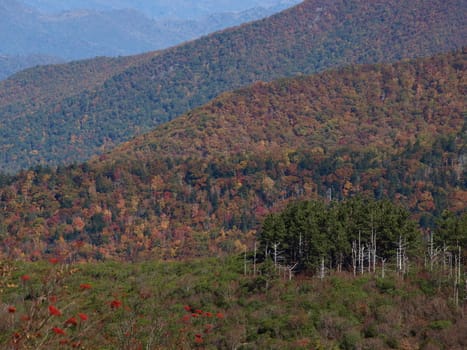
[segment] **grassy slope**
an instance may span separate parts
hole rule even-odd
[[[37,91],[33,88],[44,84],[36,79],[37,70],[31,70],[0,84],[0,112],[2,116],[2,169],[12,171],[39,163],[60,163],[86,159],[91,155],[102,151],[206,102],[222,92],[260,80],[271,80],[278,77],[305,74],[352,63],[368,63],[397,60],[401,58],[425,56],[460,47],[465,44],[465,0],[437,1],[411,1],[357,2],[309,0],[291,9],[267,19],[222,32],[164,51],[159,54],[129,59],[138,61],[122,71],[120,63],[97,81],[82,70],[75,71],[74,65],[58,68],[68,71],[67,75],[58,74],[54,82],[58,88],[47,91],[47,83]],[[15,90],[13,97],[7,92]],[[44,68],[50,70],[56,74],[54,68]]]

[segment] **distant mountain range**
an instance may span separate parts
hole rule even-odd
[[[0,54],[0,80],[4,79],[13,74],[27,68],[39,65],[55,64],[60,63],[64,63],[65,60],[52,56],[35,54],[27,55],[10,55]]]
[[[326,197],[331,200],[360,195],[376,198],[390,198],[393,202],[404,205],[423,226],[427,226],[446,209],[456,212],[464,212],[467,199],[467,128],[465,106],[467,53],[460,51],[428,58],[391,64],[352,66],[315,75],[278,80],[271,83],[258,82],[247,88],[223,94],[209,103],[190,112],[87,163],[54,169],[40,167],[9,177],[0,177],[0,245],[9,256],[18,257],[76,248],[74,244],[86,244],[88,256],[131,257],[142,251],[172,258],[200,255],[194,249],[199,241],[212,248],[228,251],[235,240],[251,237],[265,216],[294,200]]]
[[[84,9],[100,11],[106,11],[128,9],[134,9],[144,14],[148,17],[155,19],[188,20],[198,19],[218,13],[225,13],[229,12],[236,13],[255,8],[288,7],[301,1],[299,0],[238,0],[234,1],[230,0],[160,0],[156,1],[150,0],[69,0],[65,1],[57,0],[22,0],[22,2],[43,12],[48,13],[54,13]]]
[[[276,78],[311,73],[334,67],[357,63],[369,63],[395,61],[404,58],[425,56],[462,47],[466,43],[467,33],[465,18],[467,10],[466,0],[400,1],[369,2],[364,0],[350,1],[308,0],[299,5],[268,18],[221,32],[163,51],[123,58],[90,60],[64,65],[42,67],[24,71],[0,83],[0,166],[4,171],[13,172],[33,165],[62,164],[84,160],[95,154],[101,153],[134,136],[150,130],[156,126],[208,101],[222,92],[243,86],[259,80],[269,81]]]
[[[278,0],[269,2],[265,1],[255,3],[269,5],[265,7],[237,3],[236,7],[228,6],[228,2],[205,8],[201,15],[188,17],[190,7],[179,2],[159,3],[151,5],[147,2],[118,2],[106,5],[102,2],[53,2],[29,1],[27,6],[19,1],[10,0],[0,3],[0,16],[2,20],[0,24],[0,54],[8,56],[9,62],[0,59],[0,80],[19,70],[38,64],[60,62],[100,56],[115,56],[135,54],[169,47],[221,29],[268,16],[292,5],[294,1],[284,2]],[[180,12],[181,16],[172,16],[170,11],[176,13]],[[194,2],[197,8],[203,4]],[[231,12],[232,8],[237,8],[238,12]],[[63,12],[52,12],[61,8]],[[13,61],[19,56],[18,62]]]

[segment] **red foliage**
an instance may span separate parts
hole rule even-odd
[[[200,344],[204,342],[204,341],[201,334],[195,334],[195,343]]]
[[[88,320],[88,316],[86,314],[82,313],[78,313],[79,318],[83,321],[84,321]]]
[[[28,281],[32,278],[28,275],[23,275],[22,277],[21,275],[21,280],[24,281]]]
[[[77,318],[72,317],[70,318],[69,319],[65,321],[65,325],[76,326],[78,323],[76,319]]]
[[[16,307],[12,306],[9,306],[7,310],[9,311],[7,312],[12,314],[16,312]]]
[[[53,329],[52,327],[52,330],[55,334],[66,335],[65,331],[62,329],[58,327],[54,327]]]
[[[52,264],[57,264],[59,261],[59,259],[57,258],[49,258],[48,261]]]
[[[61,311],[54,306],[52,305],[51,305],[47,308],[49,309],[49,313],[54,316],[60,316],[62,314]]]
[[[191,312],[191,307],[189,305],[185,305],[184,307],[185,311],[190,312]]]
[[[122,302],[119,300],[116,299],[114,300],[110,303],[111,308],[115,308],[116,309],[121,307],[122,306]]]
[[[91,289],[92,287],[91,285],[87,283],[82,283],[84,284],[80,284],[80,289],[83,290]]]

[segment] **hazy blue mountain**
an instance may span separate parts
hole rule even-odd
[[[56,57],[44,55],[29,55],[25,56],[13,55],[4,55],[0,54],[0,79],[3,79],[21,70],[39,65],[49,64],[54,63],[62,63],[63,59]]]
[[[171,2],[165,1],[154,3],[147,1],[45,1],[31,0],[25,1],[5,0],[0,3],[0,55],[9,59],[0,59],[0,79],[3,79],[17,71],[40,64],[53,63],[102,56],[123,56],[166,48],[226,28],[272,15],[297,1],[293,0],[284,1],[278,0],[241,2],[223,1],[217,2],[211,1],[187,2],[177,0]],[[187,20],[192,12],[192,18]]]
[[[69,0],[65,1],[61,0],[23,0],[24,3],[47,13],[73,10],[80,9],[90,9],[104,11],[120,9],[135,9],[150,17],[162,19],[172,18],[173,19],[195,19],[205,17],[215,13],[238,12],[257,7],[270,8],[278,6],[283,8],[302,2],[299,0],[197,0],[159,0],[155,1],[151,0]]]

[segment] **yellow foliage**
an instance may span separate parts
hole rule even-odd
[[[241,252],[245,251],[246,247],[246,245],[240,242],[241,241],[237,239],[236,241],[235,239],[234,245],[237,252]]]
[[[271,191],[274,187],[275,184],[274,180],[269,177],[270,176],[265,176],[263,180],[263,187],[268,190]]]

